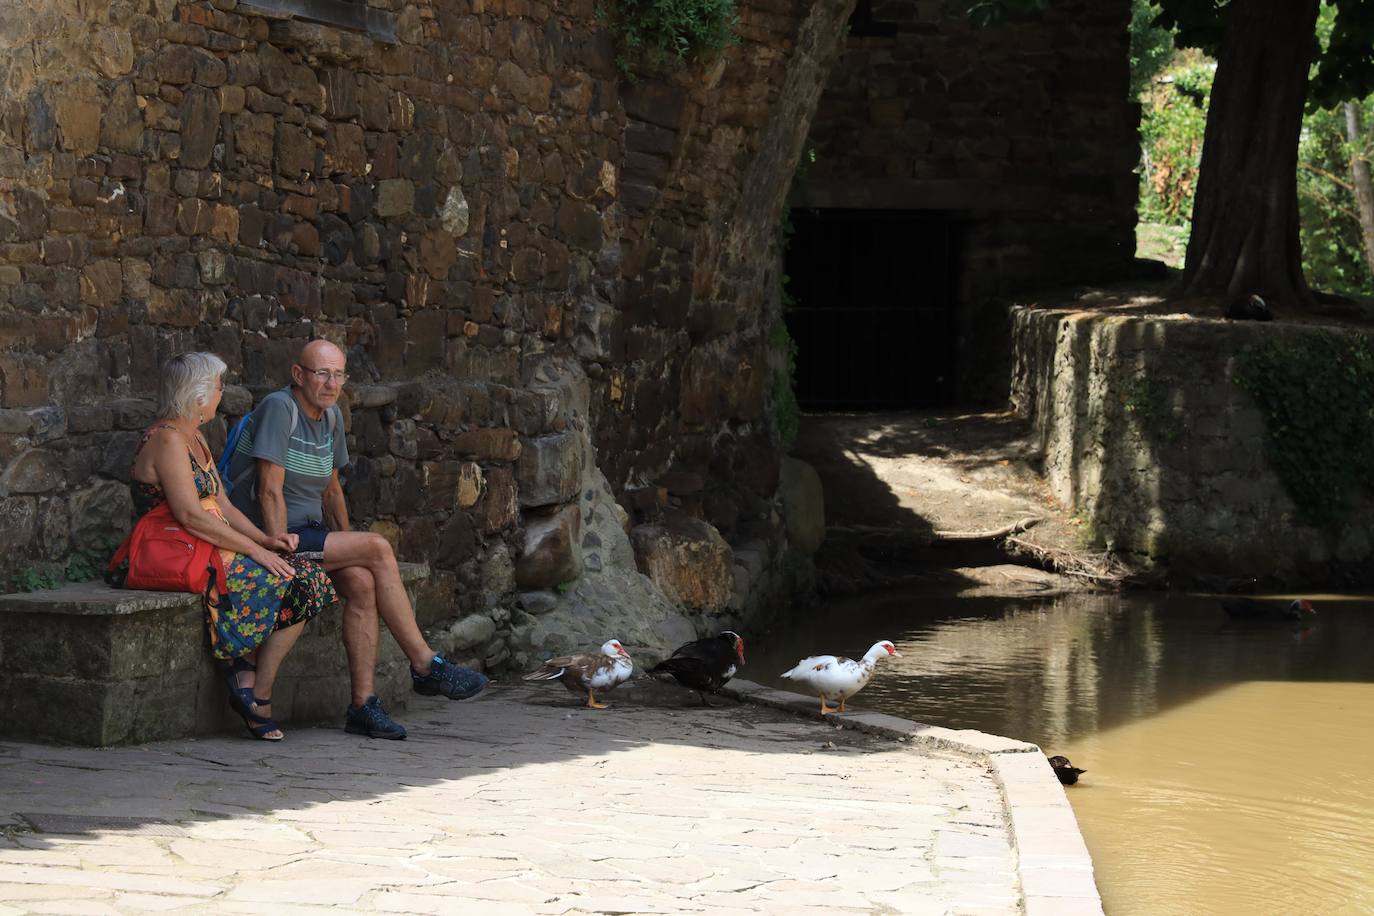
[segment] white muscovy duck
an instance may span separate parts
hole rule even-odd
[[[829,655],[815,656],[803,659],[792,669],[780,675],[805,685],[818,694],[820,699],[820,711],[822,715],[837,712],[845,712],[845,701],[864,687],[873,675],[878,659],[889,656],[900,657],[893,643],[885,639],[874,644],[862,658],[856,661],[848,658]],[[827,699],[836,699],[840,702],[838,708],[828,708]]]
[[[599,652],[557,657],[546,660],[539,669],[524,676],[523,680],[540,681],[560,680],[570,692],[585,695],[587,708],[600,709],[608,708],[608,704],[597,701],[594,692],[610,690],[629,679],[633,672],[633,661],[618,640],[612,638],[602,645]]]

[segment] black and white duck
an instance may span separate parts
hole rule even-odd
[[[745,664],[744,641],[736,632],[726,630],[713,637],[698,639],[680,646],[667,658],[649,670],[648,674],[655,676],[668,675],[684,686],[697,691],[704,705],[710,705],[706,697],[706,693],[716,693]]]

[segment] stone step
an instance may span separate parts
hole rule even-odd
[[[92,746],[107,746],[242,730],[242,722],[229,710],[226,687],[217,678],[208,648],[200,598],[194,594],[113,589],[102,583],[79,583],[52,590],[0,595],[0,736]],[[347,662],[341,639],[342,610],[337,605],[312,620],[284,664],[273,689],[273,716],[284,724],[341,722],[350,698]],[[390,711],[402,711],[410,692],[407,661],[383,626],[377,674],[377,691]],[[402,578],[411,594],[430,575],[426,563],[401,563]]]

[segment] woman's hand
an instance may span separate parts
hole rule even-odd
[[[249,558],[255,561],[270,573],[289,580],[294,577],[294,568],[279,554],[265,548],[261,548],[248,554]]]
[[[269,550],[282,553],[294,553],[299,545],[299,536],[291,532],[276,536],[264,535],[260,542],[263,547]]]

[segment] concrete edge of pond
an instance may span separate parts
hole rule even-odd
[[[1016,866],[1027,916],[1100,916],[1103,912],[1100,896],[1094,881],[1092,861],[1065,793],[1038,745],[976,731],[940,728],[877,712],[852,708],[845,713],[826,716],[832,723],[903,742],[967,756],[988,767],[1000,790],[1009,821],[1011,840],[1016,853]],[[808,716],[818,716],[817,699],[735,678],[723,687],[721,693],[745,701]]]

